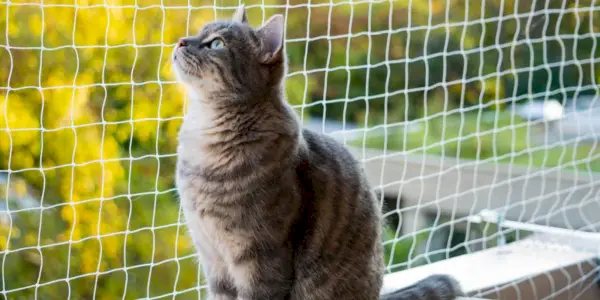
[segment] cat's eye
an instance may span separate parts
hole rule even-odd
[[[222,40],[217,38],[218,39],[214,39],[210,44],[210,48],[213,49],[220,49],[224,47],[224,44]]]

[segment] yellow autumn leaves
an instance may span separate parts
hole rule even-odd
[[[67,291],[58,284],[50,284],[42,295],[68,295],[85,298],[93,293],[110,298],[117,295],[142,296],[168,292],[181,285],[185,288],[198,284],[197,264],[192,257],[182,262],[173,260],[177,256],[184,257],[192,252],[185,230],[179,230],[179,206],[171,190],[172,161],[159,157],[173,155],[176,142],[175,138],[183,111],[184,97],[172,79],[169,59],[172,43],[185,34],[187,23],[187,9],[166,12],[158,8],[136,9],[132,1],[44,1],[44,6],[21,1],[0,5],[0,28],[8,34],[0,38],[0,65],[3,70],[0,75],[0,169],[10,171],[11,182],[23,177],[37,191],[38,207],[19,210],[12,201],[9,206],[18,212],[11,215],[10,222],[0,223],[0,250],[16,257],[6,267],[7,290],[22,290],[13,295],[26,297],[36,292],[35,284],[76,277]],[[134,268],[152,261],[160,268],[169,267],[162,273],[168,280],[147,291],[145,281],[118,280],[114,275],[98,279],[99,274],[129,267],[135,269],[121,272],[151,279],[152,268]],[[187,275],[177,283],[175,279],[184,269]]]

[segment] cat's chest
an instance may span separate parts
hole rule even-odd
[[[196,193],[191,192],[189,188],[186,193],[185,188],[180,194],[180,199],[185,220],[190,234],[196,247],[202,255],[210,259],[219,253],[225,246],[226,242],[222,238],[227,236],[227,226],[230,213],[219,208],[206,196],[201,196]],[[185,182],[185,179],[179,180]]]
[[[208,164],[202,161],[203,157],[203,153],[199,153],[193,156],[183,154],[179,154],[179,156],[176,167],[176,176],[175,181],[178,192],[184,204],[184,206],[188,201],[190,205],[196,202],[202,202],[209,199],[210,191],[218,187],[218,182],[207,182],[203,174],[202,169]]]
[[[186,222],[194,239],[203,244],[219,244],[217,237],[225,231],[228,224],[232,218],[239,215],[239,209],[235,206],[225,206],[218,204],[229,198],[225,195],[221,194],[217,183],[213,182],[208,182],[202,178],[194,175],[194,169],[178,164],[178,170],[176,178],[176,184],[182,208]],[[211,193],[213,191],[217,192],[215,194]]]
[[[201,256],[202,259],[214,260],[218,257],[220,240],[219,242],[219,233],[215,222],[201,217],[197,212],[190,209],[186,209],[184,204],[184,209],[183,209],[185,221],[190,235],[196,248]],[[183,203],[187,202],[183,198]]]

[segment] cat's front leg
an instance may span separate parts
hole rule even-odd
[[[198,219],[188,217],[188,222],[194,230],[190,230],[192,239],[197,251],[200,264],[202,267],[206,282],[208,286],[208,300],[235,300],[237,297],[237,293],[231,276],[229,276],[227,266],[222,255],[220,255],[211,242],[209,237],[202,228],[203,228],[197,220]]]
[[[208,300],[237,300],[237,293],[232,278],[228,274],[226,266],[222,260],[214,260],[210,262],[206,261],[202,263],[208,286]]]
[[[262,251],[255,249],[247,249],[238,255],[229,268],[232,277],[235,284],[238,295],[237,300],[260,300],[267,299],[271,300],[288,299],[292,285],[292,278],[293,274],[292,263],[292,254],[291,249],[282,249]]]

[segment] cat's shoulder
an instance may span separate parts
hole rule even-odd
[[[311,160],[330,160],[334,159],[345,163],[354,164],[357,162],[355,158],[347,147],[343,143],[326,134],[320,133],[307,128],[302,128],[302,139],[306,146],[307,154],[311,156]]]

